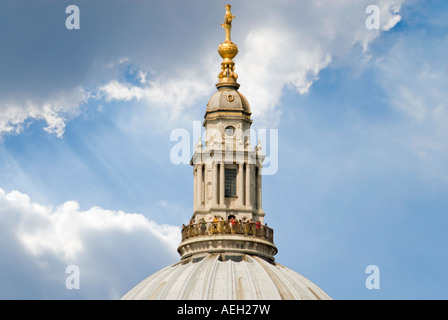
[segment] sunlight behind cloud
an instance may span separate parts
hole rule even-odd
[[[369,1],[326,1],[304,1],[299,5],[281,1],[278,10],[285,16],[271,16],[268,24],[252,20],[256,17],[248,15],[247,21],[239,21],[239,28],[247,28],[245,32],[239,35],[240,39],[245,37],[243,42],[237,43],[240,48],[240,53],[235,59],[237,72],[240,76],[241,89],[251,103],[254,116],[261,125],[275,127],[280,119],[281,111],[279,104],[286,88],[295,88],[301,95],[309,92],[314,82],[318,80],[320,72],[328,66],[336,56],[345,56],[355,45],[360,45],[366,54],[371,43],[383,32],[392,29],[401,19],[399,12],[405,0],[383,0],[378,3],[381,14],[381,30],[367,30],[364,22],[366,18],[365,9]],[[80,114],[80,105],[95,105],[102,97],[106,102],[117,101],[129,102],[135,101],[151,108],[156,108],[163,120],[174,121],[183,116],[187,109],[197,103],[206,104],[208,96],[214,89],[210,84],[210,70],[216,75],[219,69],[218,55],[215,47],[211,47],[199,56],[191,57],[188,52],[170,52],[170,58],[173,62],[173,68],[169,71],[159,72],[158,76],[149,80],[146,70],[153,70],[156,65],[142,65],[140,70],[136,70],[136,84],[120,80],[113,72],[134,61],[127,53],[113,63],[102,61],[105,66],[103,79],[101,73],[96,77],[103,80],[81,84],[81,88],[66,88],[55,95],[39,91],[39,96],[31,96],[26,99],[17,96],[15,100],[0,101],[0,135],[8,133],[15,134],[21,133],[27,123],[41,119],[45,120],[47,124],[44,130],[59,137],[63,136],[68,121]],[[259,8],[260,14],[264,12],[270,17],[271,5],[266,4]],[[210,66],[210,58],[212,50],[215,58],[214,67]],[[190,61],[187,65],[183,61]]]
[[[139,261],[143,259],[147,267],[152,264],[145,260],[157,257],[152,265],[163,265],[175,261],[177,254],[176,249],[180,241],[180,230],[177,226],[161,225],[149,220],[140,214],[109,210],[98,207],[93,207],[87,210],[81,210],[79,204],[74,201],[68,201],[55,208],[34,203],[29,196],[18,191],[12,191],[7,193],[0,188],[0,219],[2,228],[6,228],[10,231],[2,236],[3,241],[0,247],[0,252],[9,257],[27,256],[35,265],[29,267],[34,268],[35,277],[40,274],[45,284],[43,291],[53,288],[55,293],[61,290],[52,274],[55,270],[59,270],[70,264],[79,265],[83,273],[84,280],[84,287],[101,287],[100,291],[107,296],[113,291],[120,289],[120,283],[126,283],[125,278],[121,278],[124,270],[130,268],[137,272],[150,273],[150,270],[140,270]],[[118,257],[122,260],[122,270],[114,272],[114,266]],[[23,251],[11,251],[11,247],[16,247],[16,242],[20,243]],[[98,277],[101,273],[101,278],[109,279],[109,284],[102,284]],[[32,274],[21,274],[22,279],[28,278]],[[96,259],[101,255],[101,263]]]

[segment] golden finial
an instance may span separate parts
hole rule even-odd
[[[230,35],[231,31],[231,25],[233,18],[235,18],[236,17],[232,15],[231,10],[231,5],[226,5],[226,11],[224,24],[221,24],[221,25],[225,30],[226,37],[225,40],[226,43],[231,43],[231,39]]]
[[[236,81],[238,77],[237,73],[234,72],[235,64],[232,59],[237,55],[238,51],[238,47],[231,40],[231,34],[232,20],[236,17],[232,15],[231,10],[231,5],[225,5],[226,9],[225,20],[221,25],[225,30],[225,41],[219,45],[218,52],[223,59],[221,66],[221,71],[218,76],[220,82],[216,85],[218,88],[224,86],[229,86],[238,88],[240,86]]]

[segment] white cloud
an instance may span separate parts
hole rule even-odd
[[[433,183],[439,181],[448,182],[448,172],[445,167],[448,160],[448,92],[448,72],[441,66],[446,66],[447,42],[437,36],[424,36],[420,33],[416,34],[409,33],[395,40],[385,53],[375,61],[376,70],[380,84],[388,96],[387,103],[399,116],[394,124],[393,134],[390,135],[391,139],[397,141],[414,155],[417,162],[416,168],[419,168],[419,175],[423,176]]]
[[[405,0],[396,0],[392,1],[388,0],[380,0],[379,4],[381,19],[381,29],[385,31],[392,29],[395,25],[401,21],[401,16],[398,14]]]
[[[346,56],[354,46],[360,45],[367,56],[370,43],[382,32],[392,29],[401,19],[399,12],[405,0],[382,0],[377,2],[381,15],[381,30],[368,30],[365,26],[366,15],[365,10],[371,1],[348,0],[340,1],[327,0],[315,1],[310,0],[297,2],[283,1],[257,6],[257,12],[253,10],[253,2],[240,5],[245,14],[244,18],[235,22],[235,33],[242,41],[238,44],[241,53],[236,57],[236,72],[240,74],[241,91],[246,95],[250,102],[258,125],[276,126],[282,111],[278,109],[285,87],[293,88],[301,94],[306,94],[319,77],[319,73],[324,69],[338,56]],[[116,75],[109,74],[101,85],[91,84],[95,96],[91,96],[82,89],[46,99],[34,99],[2,102],[0,106],[0,134],[11,133],[20,133],[27,122],[37,119],[44,119],[47,123],[45,130],[62,138],[67,121],[67,114],[76,114],[79,110],[79,106],[90,98],[104,98],[108,101],[137,101],[158,111],[157,120],[173,121],[196,103],[203,101],[203,106],[214,89],[209,77],[212,73],[215,80],[219,69],[219,58],[214,46],[198,55],[194,50],[196,56],[190,56],[189,52],[177,51],[170,56],[173,62],[172,69],[163,73],[153,79],[148,79],[145,70],[152,70],[157,66],[149,65],[143,66],[143,70],[136,70],[137,85],[117,80]],[[106,65],[106,69],[119,68],[133,59],[125,56]]]
[[[112,80],[112,81],[103,86],[99,87],[99,92],[100,96],[104,96],[105,100],[109,102],[115,100],[124,101],[139,100],[142,98],[144,90],[143,88],[135,86],[129,84],[125,84],[121,83],[116,80]]]
[[[243,86],[241,90],[247,97],[253,107],[254,117],[267,124],[275,126],[279,119],[280,113],[276,108],[279,104],[285,86],[293,87],[301,94],[307,93],[313,82],[317,80],[319,72],[331,62],[331,55],[322,51],[320,47],[302,47],[294,35],[286,30],[263,29],[250,32],[246,37],[245,50],[238,59],[238,72],[245,77],[241,79]]]
[[[121,57],[123,58],[119,58],[118,60],[107,64],[106,67],[107,68],[111,69],[118,65],[120,65],[129,61],[129,58],[127,57]]]
[[[70,292],[65,289],[65,267],[71,263],[79,266],[84,290],[79,293],[83,298],[119,298],[112,293],[121,295],[142,279],[157,270],[146,269],[150,267],[157,269],[175,261],[177,254],[176,249],[180,241],[180,228],[167,225],[159,225],[140,214],[132,214],[93,207],[88,210],[81,210],[78,203],[69,201],[55,208],[33,203],[28,195],[15,191],[6,193],[0,188],[0,226],[2,230],[8,230],[6,240],[4,232],[0,249],[1,255],[11,257],[14,262],[14,256],[26,256],[29,261],[33,261],[34,265],[27,265],[34,274],[18,274],[8,270],[2,271],[2,282],[16,283],[18,287],[27,279],[39,280],[44,284],[44,288],[37,288],[34,297],[41,298],[44,291],[53,298],[58,298],[58,295],[69,296]],[[2,269],[21,267],[12,265],[2,265]],[[2,291],[0,296],[8,298],[8,292]],[[17,278],[11,279],[8,273],[15,274]],[[54,274],[61,274],[57,278]]]
[[[46,99],[27,99],[18,97],[13,101],[4,101],[0,102],[0,135],[10,133],[16,134],[22,132],[28,121],[37,120],[44,120],[46,123],[44,130],[61,138],[64,134],[67,117],[73,117],[78,115],[80,106],[87,101],[90,94],[81,88],[77,88],[69,92],[61,92],[57,95]]]
[[[152,80],[146,79],[146,73],[139,69],[138,74],[140,81],[145,86],[138,86],[113,80],[98,88],[96,96],[107,101],[136,101],[146,106],[151,110],[157,110],[158,117],[154,117],[151,121],[158,122],[162,122],[160,116],[162,116],[165,122],[175,121],[181,116],[183,111],[189,108],[196,103],[202,98],[207,99],[207,95],[211,93],[212,88],[209,87],[203,76],[201,77],[195,77],[193,73],[188,72],[184,72],[184,75],[176,76],[172,78],[166,78],[161,76]]]
[[[270,16],[277,13],[267,24],[248,15],[245,20],[235,22],[235,26],[246,31],[240,36],[244,42],[237,43],[240,52],[235,59],[237,72],[240,76],[241,92],[247,96],[258,125],[263,126],[277,126],[282,111],[278,109],[285,88],[293,88],[301,94],[308,93],[314,82],[318,80],[320,72],[330,64],[335,56],[346,56],[355,45],[360,45],[367,56],[370,43],[381,34],[379,30],[368,30],[365,26],[365,11],[368,1],[348,1],[338,2],[326,0],[322,1],[306,1],[298,3],[281,3],[274,12],[270,4],[258,8],[257,15]],[[151,81],[146,78],[146,74],[141,70],[137,72],[138,80],[146,86],[138,86],[113,80],[98,89],[99,95],[107,100],[128,101],[134,100],[156,108],[163,113],[167,108],[169,113],[162,114],[164,120],[170,121],[202,98],[205,106],[210,92],[215,89],[210,85],[210,74],[215,81],[219,68],[219,57],[213,64],[210,57],[217,57],[216,48],[212,48],[209,52],[204,52],[202,57],[195,57],[191,65],[204,64],[194,68],[179,67],[174,76],[164,74]],[[382,31],[390,30],[401,18],[398,13],[404,0],[383,0],[378,3],[381,13]],[[204,72],[204,65],[209,69]]]
[[[380,34],[380,30],[370,30],[365,27],[365,19],[369,16],[364,13],[366,8],[370,3],[366,1],[351,0],[343,1],[321,0],[323,1],[305,1],[293,4],[289,2],[276,4],[278,11],[285,14],[252,24],[244,42],[240,46],[240,53],[236,59],[237,71],[240,75],[241,91],[245,93],[252,106],[255,118],[263,125],[276,126],[282,110],[277,110],[285,88],[293,88],[301,94],[308,93],[313,84],[319,77],[319,73],[329,65],[335,57],[346,57],[354,46],[359,45],[367,57],[369,46]],[[382,30],[387,31],[396,25],[401,18],[398,13],[404,0],[384,0],[379,2]],[[277,12],[267,5],[260,8],[257,14],[269,17]]]

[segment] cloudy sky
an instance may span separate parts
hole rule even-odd
[[[209,97],[213,94],[221,64],[216,46],[225,39],[222,24],[227,1],[40,1],[0,0],[0,299],[117,299],[150,274],[178,260],[177,247],[180,241],[180,226],[192,216],[193,186],[192,168],[186,164],[173,164],[169,154],[176,142],[169,138],[174,129],[183,129],[192,134],[195,121],[202,121]],[[233,2],[232,40],[240,47],[235,59],[241,91],[251,103],[255,129],[278,129],[278,171],[263,177],[263,205],[267,222],[275,231],[275,242],[279,250],[275,260],[309,278],[335,299],[447,299],[448,235],[448,4],[442,0],[295,0]],[[66,28],[66,7],[75,3],[80,11],[80,29]],[[66,267],[72,265],[79,267],[80,289],[66,289]],[[366,289],[367,267],[375,264],[380,270],[380,289]],[[365,11],[370,4],[379,8],[380,28],[368,28],[371,14]],[[266,144],[264,150],[268,155],[276,149]]]

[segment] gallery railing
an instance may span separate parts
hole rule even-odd
[[[197,223],[188,225],[183,227],[182,232],[182,241],[190,238],[203,235],[224,234],[236,234],[241,235],[254,236],[262,238],[273,243],[273,229],[266,226],[251,222],[233,224],[228,221],[216,221],[218,222],[201,223]]]

